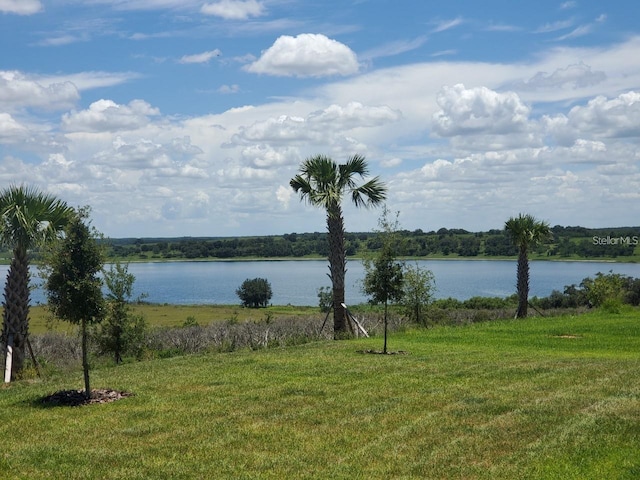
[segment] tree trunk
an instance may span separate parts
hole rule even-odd
[[[85,396],[88,400],[91,396],[90,381],[89,375],[88,351],[88,344],[87,323],[85,319],[83,319],[81,324],[82,334],[82,360],[84,377],[85,391]]]
[[[516,318],[526,318],[528,314],[528,303],[529,281],[529,267],[527,247],[526,245],[521,245],[519,251],[517,270],[517,282],[518,308],[516,314]]]
[[[387,355],[387,342],[388,320],[388,301],[385,300],[384,309],[384,340],[383,353]]]
[[[328,255],[330,274],[329,276],[332,282],[333,294],[334,330],[334,338],[337,339],[348,336],[346,313],[342,304],[345,303],[345,285],[346,263],[346,255],[344,243],[344,224],[340,205],[336,205],[327,210],[327,221],[329,248],[329,257]]]
[[[30,277],[29,273],[28,258],[26,250],[18,247],[14,250],[14,254],[8,272],[4,291],[2,341],[5,352],[9,335],[13,335],[13,353],[11,378],[15,379],[17,373],[21,371],[24,364],[26,348],[26,342],[28,331],[29,303],[30,299],[29,282]]]

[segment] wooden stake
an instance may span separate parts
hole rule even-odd
[[[4,382],[9,384],[11,380],[12,362],[13,338],[13,334],[9,334],[7,338],[6,362],[5,367],[5,371]]]

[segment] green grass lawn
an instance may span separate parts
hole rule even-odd
[[[629,310],[617,315],[594,312],[583,316],[489,322],[465,327],[445,327],[392,334],[389,349],[407,353],[387,356],[358,352],[381,348],[382,338],[316,343],[291,348],[169,358],[92,371],[92,386],[132,391],[135,396],[104,405],[43,408],[37,400],[57,390],[82,387],[82,375],[11,384],[0,389],[0,478],[201,479],[384,479],[640,479],[640,311]]]

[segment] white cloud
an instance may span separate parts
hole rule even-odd
[[[295,165],[299,157],[299,151],[295,148],[279,148],[277,149],[265,144],[256,144],[244,148],[241,154],[244,162],[249,163],[252,167],[259,168],[270,168],[282,165]]]
[[[7,13],[11,13],[21,15],[31,15],[40,12],[44,10],[42,3],[38,0],[0,0],[0,12]]]
[[[239,85],[235,84],[231,84],[233,85],[221,85],[217,90],[218,93],[225,94],[233,94],[237,93],[241,90],[240,89]]]
[[[181,220],[204,219],[210,214],[210,198],[208,194],[202,191],[196,191],[183,196],[177,196],[165,202],[162,206],[161,210],[163,218],[167,220]]]
[[[498,93],[485,87],[478,87],[471,89],[466,89],[461,83],[451,87],[444,86],[437,96],[437,103],[442,109],[434,115],[434,132],[445,137],[466,134],[509,134],[522,131],[526,125],[530,111],[529,107],[522,103],[518,95],[512,92]]]
[[[260,58],[245,68],[248,72],[280,76],[317,77],[340,75],[350,75],[358,72],[359,66],[356,54],[347,46],[322,34],[301,34],[295,37],[287,36],[280,36],[270,48],[263,52]]]
[[[440,22],[433,28],[432,32],[436,33],[445,31],[451,29],[460,25],[463,23],[463,19],[459,17],[451,20],[445,20]]]
[[[399,112],[386,106],[366,106],[356,102],[351,102],[344,106],[331,105],[324,109],[311,112],[304,117],[298,116],[281,115],[256,122],[248,126],[241,126],[232,139],[233,144],[240,145],[265,144],[282,146],[287,145],[307,148],[318,148],[355,153],[363,144],[352,137],[358,132],[368,129],[375,129],[398,121],[402,117]]]
[[[391,168],[396,167],[402,164],[402,159],[397,157],[393,157],[393,158],[383,160],[380,162],[383,167],[387,168]]]
[[[6,113],[0,112],[0,141],[2,142],[11,143],[27,136],[28,132],[27,128],[15,120],[10,114]]]
[[[134,130],[143,127],[149,123],[149,117],[159,115],[159,110],[153,107],[144,101],[140,100],[133,100],[127,105],[119,105],[110,100],[99,100],[91,104],[88,109],[78,112],[73,111],[62,116],[62,126],[66,131],[77,132],[101,132],[125,130]]]
[[[91,71],[72,74],[43,76],[45,75],[36,76],[32,78],[39,83],[48,85],[71,82],[78,91],[82,91],[91,89],[115,86],[140,78],[140,74],[129,72],[113,72]]]
[[[552,23],[548,23],[541,26],[536,29],[533,33],[549,33],[568,28],[573,27],[574,21],[570,19],[569,20],[557,21]]]
[[[68,45],[76,42],[81,39],[77,37],[72,35],[67,34],[63,34],[58,36],[52,37],[39,42],[39,45],[46,46],[52,46],[52,47]]]
[[[372,59],[397,55],[409,51],[414,50],[425,44],[427,40],[427,36],[420,36],[420,37],[410,40],[395,41],[387,43],[381,46],[363,52],[360,56],[364,59]]]
[[[630,91],[611,99],[601,96],[592,99],[584,106],[579,105],[574,107],[566,114],[560,114],[553,116],[543,116],[541,122],[547,132],[558,144],[567,146],[575,143],[585,142],[585,136],[590,136],[593,140],[612,139],[616,138],[640,143],[638,128],[640,120],[640,92]]]
[[[263,3],[256,0],[222,0],[217,2],[203,5],[201,9],[202,14],[212,15],[231,20],[244,20],[250,17],[255,17],[263,15],[265,11]]]
[[[293,192],[290,186],[279,185],[276,191],[276,198],[282,205],[285,209],[288,208]]]
[[[593,25],[589,24],[585,24],[587,25],[582,25],[576,28],[567,34],[559,37],[556,39],[559,41],[581,37],[587,35],[593,31]]]
[[[118,10],[147,10],[170,9],[178,9],[191,8],[195,7],[202,2],[199,0],[92,0],[92,3],[105,4],[109,5]]]
[[[553,73],[539,72],[528,80],[515,83],[510,87],[525,90],[531,90],[557,88],[562,88],[566,87],[576,89],[593,86],[605,81],[607,77],[603,71],[592,71],[592,67],[581,62],[581,63],[570,65],[564,68],[556,69]]]
[[[586,106],[577,106],[571,109],[568,115],[570,127],[581,134],[590,133],[597,138],[614,137],[630,137],[637,138],[639,134],[638,126],[640,125],[640,92],[632,91],[622,94],[611,100],[603,96],[599,96],[589,101]]]
[[[187,64],[196,63],[207,63],[213,58],[217,57],[221,55],[221,52],[218,48],[213,50],[197,54],[187,55],[180,58],[179,63]]]
[[[50,80],[29,77],[19,71],[0,71],[0,106],[8,110],[33,107],[48,109],[70,108],[80,99],[79,93],[74,83],[64,80]]]
[[[322,129],[333,129],[342,131],[354,128],[379,126],[396,121],[401,117],[401,113],[387,106],[366,106],[359,102],[350,102],[344,106],[333,104],[322,110],[311,113],[308,118],[309,122],[313,124],[320,124]]]

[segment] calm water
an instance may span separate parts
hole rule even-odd
[[[235,292],[245,279],[261,277],[269,280],[273,291],[272,303],[278,305],[318,305],[317,290],[323,286],[330,286],[327,261],[293,261],[204,262],[131,263],[128,270],[136,276],[134,297],[146,292],[146,300],[155,303],[186,304],[238,304],[239,300]],[[462,300],[475,296],[507,296],[516,292],[516,261],[448,260],[417,261],[421,268],[431,269],[435,276],[437,298],[453,297]],[[531,262],[530,296],[548,296],[554,289],[562,291],[565,285],[578,284],[586,277],[592,277],[598,272],[606,273],[610,271],[640,278],[640,264],[593,262]],[[351,304],[365,302],[366,298],[360,291],[360,282],[364,275],[362,264],[357,261],[349,261],[346,282],[346,300]],[[32,293],[32,303],[44,303],[44,293],[38,289]],[[2,279],[6,278],[7,266],[1,266],[0,271]]]

